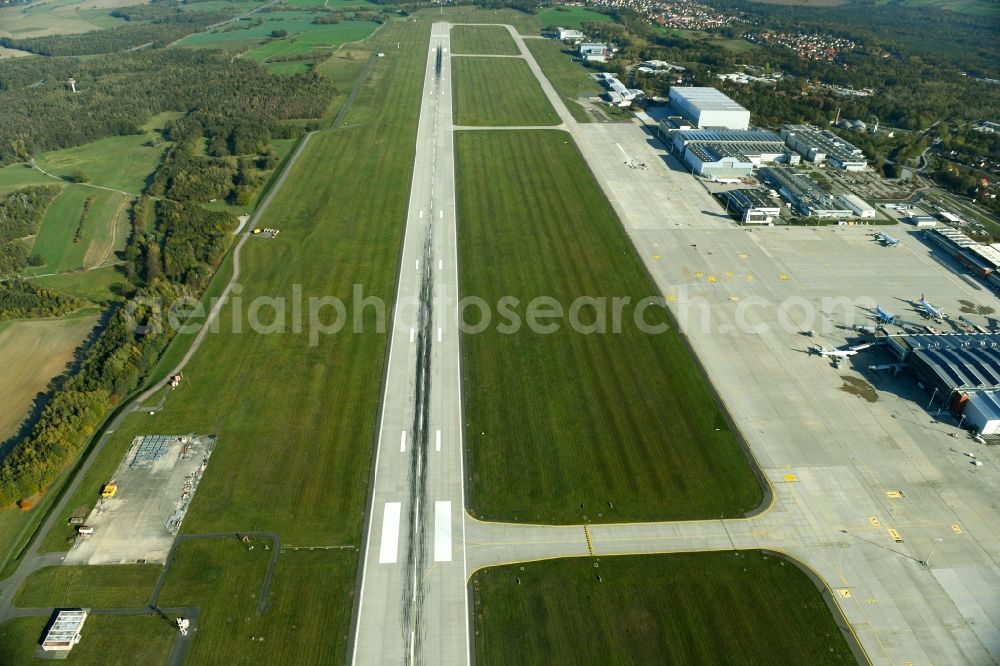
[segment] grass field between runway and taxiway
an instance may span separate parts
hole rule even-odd
[[[123,565],[84,566],[56,566],[44,568],[30,575],[15,596],[14,605],[20,607],[115,607],[119,608],[142,607],[147,603],[162,569],[161,565],[149,564],[127,564]]]
[[[454,115],[455,125],[481,126],[558,125],[560,120],[528,66],[521,58],[456,57],[451,60]]]
[[[809,577],[788,560],[758,551],[723,552],[549,560],[480,570],[472,578],[476,663],[484,666],[521,663],[569,664],[852,664],[857,663],[829,608]]]
[[[212,433],[219,439],[180,532],[230,534],[247,529],[276,531],[283,543],[266,613],[256,616],[256,605],[268,553],[262,540],[247,557],[263,557],[244,564],[245,546],[216,541],[182,543],[158,605],[201,606],[200,626],[189,653],[195,661],[288,663],[296,655],[310,663],[343,662],[346,651],[388,336],[377,331],[373,308],[364,311],[365,334],[353,334],[352,286],[363,285],[364,295],[380,297],[391,313],[410,186],[430,21],[388,23],[374,38],[387,57],[376,60],[340,130],[317,132],[311,139],[258,224],[282,230],[276,239],[249,238],[241,253],[240,306],[232,299],[222,311],[218,333],[210,333],[185,369],[183,383],[167,397],[162,413],[134,412],[116,430],[57,521],[63,527],[71,514],[89,510],[137,434]],[[340,296],[348,305],[344,327],[339,334],[322,334],[311,345],[308,320],[300,333],[257,333],[248,324],[249,303],[258,296],[292,298],[297,284],[305,297]],[[71,528],[59,527],[42,544],[45,550],[63,550]],[[242,333],[231,323],[239,306]],[[322,312],[323,322],[333,321],[332,307]],[[274,310],[261,311],[262,322],[270,322]],[[290,550],[300,546],[320,548],[314,552]]]
[[[546,40],[526,40],[526,44],[547,78],[565,102],[567,108],[578,122],[592,122],[593,118],[577,100],[581,95],[600,96],[603,91],[600,85],[592,76],[592,72],[573,59],[570,47],[557,40],[544,39]]]
[[[453,54],[494,55],[519,55],[520,51],[507,29],[502,26],[488,26],[454,25],[450,33],[450,46]]]
[[[482,333],[462,335],[469,509],[483,519],[560,523],[690,519],[742,515],[760,504],[763,493],[737,440],[712,396],[706,380],[663,306],[649,307],[642,316],[649,325],[667,325],[665,333],[644,333],[635,323],[636,306],[643,298],[660,296],[569,134],[543,130],[461,131],[455,136],[461,295],[485,299],[496,317]],[[606,298],[606,333],[578,333],[571,328],[568,312],[577,297]],[[527,305],[537,297],[551,297],[564,312],[554,333],[535,333],[527,325]],[[515,333],[502,329],[500,298],[520,299],[515,311],[523,323]],[[614,297],[632,299],[622,310],[620,332],[614,332]],[[582,324],[597,321],[596,307],[586,307],[578,313]],[[476,307],[464,315],[470,325],[479,322]]]

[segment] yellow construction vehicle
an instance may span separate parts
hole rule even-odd
[[[101,497],[105,499],[112,498],[116,495],[118,488],[116,483],[112,482],[105,485],[102,489],[101,493]]]

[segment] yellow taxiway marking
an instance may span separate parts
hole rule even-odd
[[[789,473],[784,475],[784,478],[786,482],[793,482],[797,481],[797,477],[793,474]]]
[[[732,277],[733,275],[734,274],[730,271],[728,271],[724,274],[728,277]]]
[[[886,491],[886,496],[892,499],[897,499],[904,498],[905,494],[899,490],[894,490],[890,491]]]
[[[876,516],[870,516],[869,520],[872,526],[876,528],[880,527],[880,522]]]
[[[702,271],[698,271],[694,273],[695,277],[701,277],[705,274]]]
[[[789,279],[787,275],[783,274],[779,276],[781,281],[786,281]]]
[[[753,276],[754,275],[748,274],[746,277],[746,278],[748,281],[752,281],[754,279]]]
[[[660,260],[661,256],[659,255],[653,255],[653,260],[656,261]]]
[[[716,280],[715,276],[709,276],[708,281],[711,283],[715,283],[716,281]]]
[[[730,296],[728,299],[728,300],[733,302],[737,302],[740,300],[738,296]]]
[[[846,588],[838,588],[837,591],[839,595],[843,598],[851,598],[852,596],[850,589]]]
[[[668,301],[672,302],[675,301],[676,301],[676,296],[671,294],[666,297]]]
[[[892,528],[888,528],[888,533],[894,542],[899,543],[903,543],[904,540],[898,531]]]
[[[747,259],[749,255],[744,253],[742,253],[738,256],[743,259]]]
[[[589,526],[585,525],[584,528],[585,537],[588,550],[590,556],[594,556],[594,551],[592,543],[591,535],[589,530]]]
[[[959,524],[954,524],[950,526],[952,530],[955,534],[961,534],[964,532]]]

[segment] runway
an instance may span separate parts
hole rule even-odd
[[[469,646],[464,543],[464,505],[460,369],[457,318],[458,289],[452,106],[450,74],[449,23],[436,23],[432,26],[417,134],[415,158],[384,393],[362,575],[351,658],[355,664],[457,664],[469,661]]]

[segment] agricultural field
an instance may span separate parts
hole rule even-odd
[[[108,607],[123,608],[142,607],[147,605],[163,566],[151,564],[128,564],[124,565],[85,566],[57,566],[44,568],[30,575],[15,596],[14,605],[20,607]]]
[[[107,304],[116,297],[115,287],[122,282],[124,276],[116,265],[110,264],[95,269],[75,271],[31,278],[31,281],[44,287],[53,289],[85,299],[97,304]]]
[[[538,22],[544,28],[549,27],[553,28],[560,27],[580,30],[585,22],[605,22],[614,20],[609,16],[603,13],[577,6],[570,7],[566,6],[561,6],[542,10],[537,15]]]
[[[80,33],[109,28],[126,24],[126,21],[110,16],[110,9],[136,4],[135,0],[37,0],[27,4],[17,5],[0,8],[0,36],[21,39],[48,35]]]
[[[526,40],[527,45],[547,78],[566,103],[567,108],[578,122],[591,122],[593,118],[577,100],[583,95],[600,95],[603,91],[599,83],[591,77],[590,72],[572,59],[569,48],[557,40],[544,39],[546,40]]]
[[[346,21],[335,25],[316,26],[320,29],[303,32],[295,37],[272,41],[246,53],[244,57],[260,62],[264,62],[272,58],[282,58],[307,55],[311,53],[327,51],[342,44],[367,39],[379,25],[373,22],[355,21]],[[294,63],[278,63],[285,66]]]
[[[45,390],[51,379],[62,373],[73,358],[74,351],[86,338],[97,323],[98,315],[93,311],[82,312],[56,319],[13,321],[0,322],[0,451],[4,441],[16,434],[21,423],[27,415],[36,396]]]
[[[467,26],[459,25],[452,28],[450,35],[451,50],[453,54],[496,55],[519,55],[520,52],[516,44],[505,27],[501,26]]]
[[[166,143],[155,146],[148,145],[154,136],[151,124],[146,134],[109,137],[76,147],[41,154],[35,160],[38,167],[55,176],[66,177],[80,170],[89,177],[88,183],[134,194],[140,193],[145,186],[148,178],[159,165]],[[155,119],[163,119],[168,114],[159,114]],[[14,164],[13,168],[25,168]],[[152,122],[153,125],[162,123]]]
[[[32,248],[32,253],[41,255],[45,261],[43,266],[32,269],[33,274],[42,275],[96,267],[118,261],[114,253],[124,249],[129,231],[128,203],[132,200],[129,196],[115,192],[78,185],[69,185],[54,201],[47,212]]]
[[[667,326],[658,333],[645,333],[635,322],[636,305],[644,298],[660,296],[570,136],[560,131],[506,131],[461,131],[455,136],[461,295],[481,297],[492,306],[508,295],[519,299],[522,318],[528,301],[540,296],[553,297],[565,313],[579,296],[606,298],[605,317],[601,318],[598,306],[586,306],[579,314],[581,323],[606,322],[605,332],[575,332],[564,317],[556,332],[534,333],[526,326],[506,335],[494,324],[481,333],[463,335],[462,350],[469,503],[471,514],[484,519],[561,523],[691,519],[742,515],[759,505],[763,495],[744,454],[664,306],[653,306],[640,313],[648,326]],[[621,311],[621,326],[614,326],[612,297],[632,299]]]
[[[456,125],[481,126],[552,125],[559,124],[560,120],[528,66],[522,59],[460,57],[452,59],[452,74],[454,121]]]
[[[192,663],[227,663],[238,653],[241,663],[343,663],[346,658],[352,605],[350,592],[355,582],[353,574],[357,556],[354,550],[295,551],[283,550],[277,560],[267,608],[263,615],[256,614],[260,591],[271,552],[263,547],[269,542],[262,539],[253,539],[253,551],[234,538],[186,542],[179,547],[158,601],[161,607],[200,605],[199,629],[189,649],[188,658]],[[247,635],[266,637],[263,641],[247,641]]]
[[[266,636],[266,642],[249,642],[244,631],[233,631],[226,610],[258,593],[268,552],[260,545],[252,552],[236,541],[185,542],[179,552],[179,567],[171,569],[159,605],[195,603],[203,608],[202,627],[191,649],[206,660],[222,654],[241,663],[258,654],[278,656],[316,650],[316,662],[337,661],[326,654],[344,655],[360,544],[387,336],[376,331],[372,310],[365,312],[366,335],[352,334],[352,307],[341,334],[319,336],[310,343],[308,320],[302,333],[254,333],[246,323],[248,303],[258,295],[291,297],[292,285],[301,285],[303,295],[340,295],[349,301],[354,284],[363,284],[365,296],[378,296],[391,305],[410,182],[417,121],[430,23],[389,23],[375,38],[388,57],[375,61],[371,76],[346,117],[350,130],[317,132],[259,224],[282,229],[277,240],[249,239],[241,254],[241,303],[224,307],[218,333],[209,335],[184,372],[184,382],[166,398],[165,410],[153,415],[132,413],[114,434],[67,506],[67,514],[92,506],[100,483],[116,468],[135,434],[211,431],[219,441],[182,529],[184,533],[227,533],[247,529],[276,531],[285,546],[342,546],[313,553],[286,551],[279,558],[269,611],[259,618],[251,612],[248,630]],[[65,535],[56,529],[43,545],[47,549],[64,548]],[[323,401],[301,399],[305,393],[327,396]],[[261,322],[273,315],[261,311]],[[330,322],[329,308],[321,316]]]
[[[137,661],[137,656],[141,655],[141,662],[147,664],[165,664],[177,633],[176,629],[159,617],[152,615],[129,616],[90,615],[83,629],[83,638],[62,663],[70,664],[112,666],[133,666]],[[10,620],[0,626],[0,664],[45,663],[30,659],[40,642],[50,617],[27,617]]]
[[[472,578],[476,662],[483,665],[525,663],[564,664],[853,664],[857,663],[831,612],[810,578],[793,564],[776,555],[757,551],[722,552],[549,560],[480,570]]]

